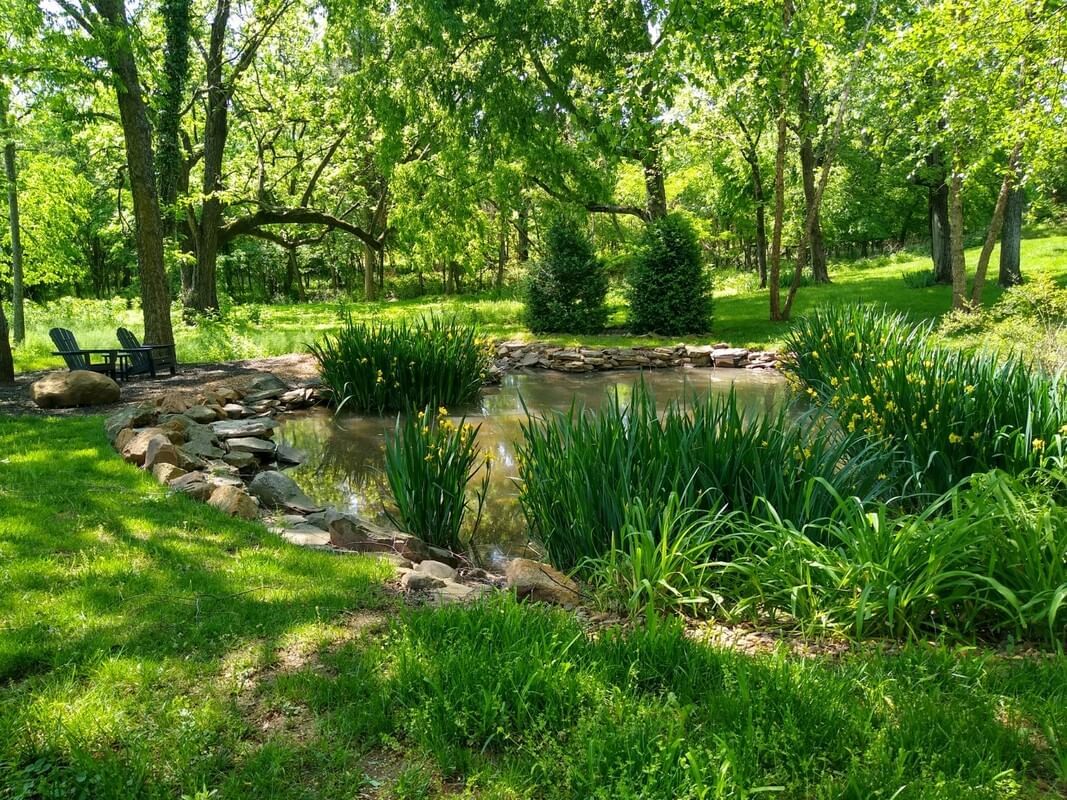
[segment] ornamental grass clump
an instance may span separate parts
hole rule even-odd
[[[409,322],[358,322],[349,317],[336,335],[327,335],[310,349],[318,363],[322,380],[335,407],[358,412],[382,414],[407,409],[439,406],[456,407],[475,402],[492,360],[490,348],[475,326],[466,325],[453,318],[432,315]]]
[[[398,514],[397,526],[433,545],[459,553],[463,548],[464,525],[470,510],[475,510],[468,538],[472,539],[476,533],[489,485],[491,466],[489,457],[480,451],[476,442],[479,427],[463,422],[457,425],[448,418],[447,411],[443,406],[434,417],[430,408],[398,417],[394,435],[386,441],[385,469]],[[469,494],[468,487],[481,474],[481,480]]]
[[[737,530],[711,529],[713,546],[724,555],[711,576],[726,608],[735,615],[759,618],[782,615],[809,631],[828,629],[857,638],[879,636],[921,640],[929,637],[1038,640],[1061,646],[1067,639],[1067,509],[1053,498],[1063,490],[1064,474],[1041,469],[1020,479],[999,471],[972,475],[915,514],[902,514],[883,505],[867,510],[853,499],[843,499],[832,518],[800,526],[769,513]]]
[[[698,398],[688,405],[671,404],[661,413],[644,384],[637,384],[627,405],[616,392],[614,400],[595,410],[572,409],[537,418],[528,415],[518,447],[520,500],[531,536],[543,544],[552,563],[563,569],[580,568],[584,560],[605,555],[621,538],[628,508],[638,501],[660,509],[674,492],[684,508],[713,513],[723,509],[761,513],[766,497],[782,514],[801,523],[828,515],[837,503],[837,495],[857,496],[867,501],[883,496],[890,482],[891,456],[882,446],[868,444],[861,434],[840,432],[813,415],[798,416],[786,407],[775,413],[746,415],[734,394]],[[652,538],[660,540],[659,517],[650,517]]]
[[[1001,361],[990,355],[954,351],[930,343],[931,325],[909,323],[903,316],[865,307],[831,307],[818,310],[792,327],[786,346],[793,355],[786,368],[801,382],[810,397],[829,408],[848,432],[865,432],[898,450],[908,463],[914,483],[906,487],[908,492],[942,493],[968,475],[999,468],[1015,474],[1062,459],[1067,446],[1067,391],[1061,378],[1050,376],[1013,358]]]

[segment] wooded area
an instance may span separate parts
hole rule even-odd
[[[1064,121],[1067,39],[1064,5],[1042,1],[942,0],[917,5],[749,0],[723,6],[674,0],[546,0],[459,4],[365,0],[171,0],[127,6],[122,0],[5,0],[0,7],[0,99],[8,207],[0,284],[12,302],[11,334],[22,340],[22,298],[141,296],[147,341],[172,342],[172,300],[193,316],[233,302],[416,295],[502,288],[525,276],[525,263],[538,249],[547,212],[559,206],[581,209],[610,274],[625,272],[646,225],[674,210],[689,218],[713,267],[758,270],[772,319],[788,319],[803,280],[829,281],[828,254],[929,242],[935,280],[952,284],[956,307],[980,301],[994,246],[1002,237],[999,282],[1018,282],[1021,220],[1055,220],[1067,196],[1067,136]],[[967,242],[985,242],[970,285],[962,251]]]

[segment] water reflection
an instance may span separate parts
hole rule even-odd
[[[662,408],[669,401],[685,402],[696,396],[734,391],[744,408],[753,412],[773,412],[789,396],[785,381],[775,373],[743,370],[669,369],[646,372],[619,372],[576,375],[546,371],[508,374],[501,385],[483,391],[479,407],[466,410],[467,421],[480,425],[479,445],[494,454],[493,474],[477,540],[497,544],[511,555],[525,548],[525,526],[517,499],[517,470],[514,442],[521,437],[521,423],[528,412],[537,415],[572,406],[594,407],[613,397],[616,390],[625,405],[636,381],[642,378]],[[395,418],[334,415],[325,409],[287,417],[276,433],[276,439],[306,452],[307,462],[290,473],[315,500],[389,524],[385,510],[391,499],[384,471],[385,435],[394,429]]]

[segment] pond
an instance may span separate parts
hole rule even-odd
[[[522,437],[521,424],[526,418],[524,407],[535,415],[567,410],[573,403],[589,408],[611,399],[617,391],[624,405],[636,382],[642,378],[662,409],[669,401],[681,401],[699,395],[726,393],[733,389],[744,407],[754,412],[774,411],[787,399],[790,390],[781,374],[767,370],[677,368],[640,372],[616,371],[575,375],[551,371],[508,373],[499,386],[484,389],[478,406],[467,410],[466,420],[479,426],[479,445],[495,456],[488,495],[477,538],[481,549],[497,549],[509,555],[536,554],[537,548],[526,540],[524,522],[518,500],[515,442]],[[384,508],[391,500],[384,468],[385,437],[394,430],[395,417],[336,415],[326,408],[285,417],[274,438],[303,452],[308,459],[289,473],[317,501],[389,525]]]

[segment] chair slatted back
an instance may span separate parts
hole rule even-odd
[[[83,370],[89,368],[89,360],[86,355],[76,352],[80,349],[74,336],[70,330],[56,327],[50,330],[49,335],[57,350],[62,356],[69,370]]]
[[[123,327],[119,327],[116,333],[119,341],[123,348],[135,351],[131,353],[132,368],[131,372],[138,374],[149,371],[150,365],[149,361],[152,357],[151,353],[146,351],[136,351],[136,348],[141,348],[141,343],[133,332]]]

